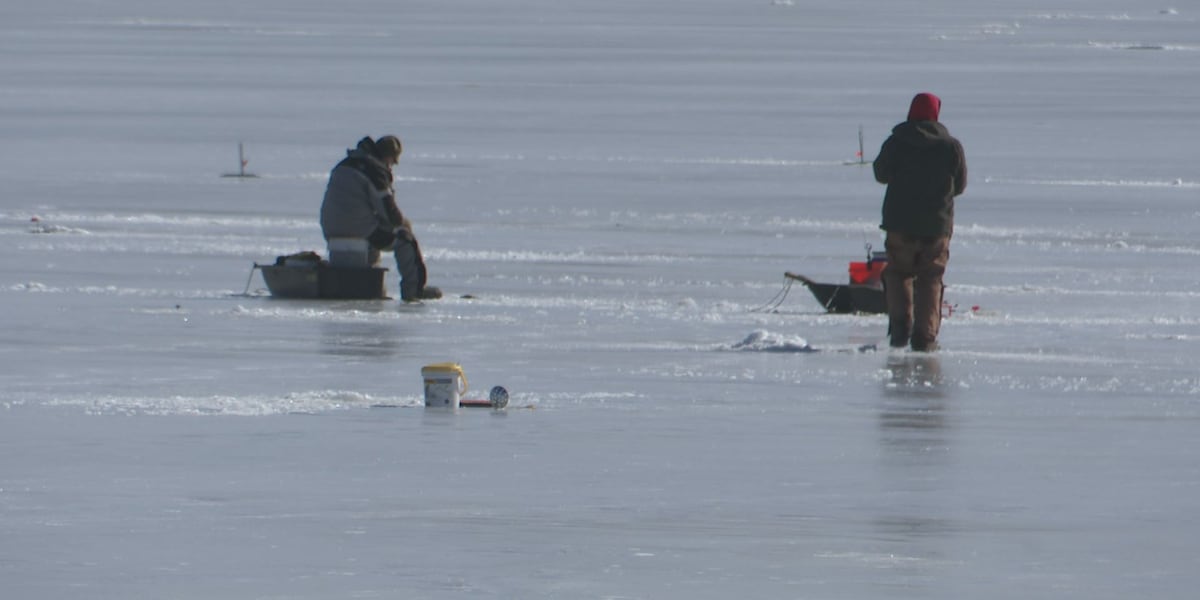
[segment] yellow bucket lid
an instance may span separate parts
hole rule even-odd
[[[427,373],[434,374],[434,373],[443,374],[447,373],[451,374],[455,374],[462,380],[463,386],[462,392],[466,391],[468,384],[465,372],[460,364],[452,362],[446,362],[427,365],[421,368],[423,375]]]

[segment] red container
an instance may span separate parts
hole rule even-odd
[[[887,260],[872,260],[863,262],[857,261],[853,261],[849,263],[849,271],[850,283],[853,285],[880,285],[882,272],[887,263]]]

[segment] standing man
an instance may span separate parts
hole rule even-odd
[[[895,126],[873,164],[876,181],[887,185],[883,203],[881,229],[886,231],[885,246],[889,262],[883,274],[889,318],[889,339],[891,347],[902,348],[910,345],[914,351],[932,351],[937,349],[936,339],[940,327],[944,272],[949,258],[949,244],[953,231],[954,198],[965,191],[967,171],[964,151],[960,142],[938,121],[941,102],[933,93],[920,93],[913,98],[906,121]]]
[[[320,213],[320,222],[325,239],[345,237],[366,239],[371,247],[371,264],[377,261],[380,249],[393,251],[400,278],[401,299],[406,302],[440,298],[442,294],[438,288],[426,285],[426,267],[418,244],[412,232],[411,222],[403,216],[396,204],[391,168],[398,163],[403,148],[397,136],[387,135],[375,140],[365,136],[331,172]]]

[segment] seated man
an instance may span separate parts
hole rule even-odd
[[[396,136],[388,135],[375,140],[365,136],[332,170],[320,212],[320,222],[325,239],[342,238],[358,238],[367,240],[371,248],[370,261],[373,265],[382,249],[393,250],[400,279],[401,298],[406,302],[440,298],[442,294],[438,288],[426,285],[426,269],[420,249],[411,229],[411,224],[401,213],[396,205],[391,168],[398,163],[402,150],[401,142]]]

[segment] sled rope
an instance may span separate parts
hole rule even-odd
[[[762,312],[773,312],[778,309],[780,305],[784,302],[794,283],[794,280],[785,276],[784,280],[784,284],[781,290],[770,300],[765,304],[757,308],[752,309],[749,311],[753,313]]]

